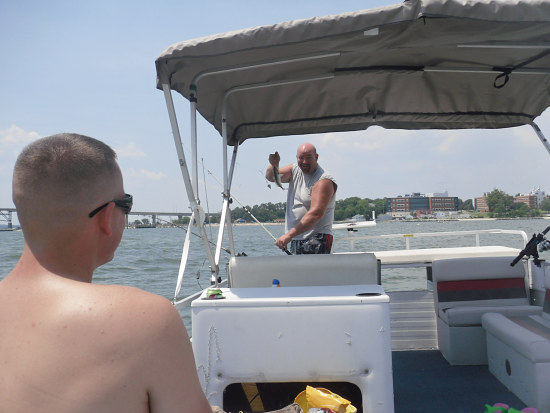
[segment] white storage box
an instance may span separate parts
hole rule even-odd
[[[538,408],[541,413],[550,413],[550,320],[545,320],[542,316],[518,317],[506,317],[500,314],[488,313],[482,316],[483,327],[486,331],[489,370],[509,389],[525,403],[529,406]]]
[[[222,289],[224,298],[215,300],[199,299],[192,302],[192,343],[201,384],[211,405],[223,406],[223,390],[232,383],[267,383],[304,382],[304,390],[306,382],[349,382],[360,388],[364,411],[381,413],[393,411],[393,393],[389,299],[380,286],[374,285],[335,286],[246,288]]]

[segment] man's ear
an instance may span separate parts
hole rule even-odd
[[[114,202],[110,202],[103,210],[98,213],[99,217],[98,218],[98,224],[100,225],[100,229],[105,235],[109,236],[112,234],[113,230],[112,222],[115,205]]]

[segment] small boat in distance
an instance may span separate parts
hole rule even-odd
[[[365,219],[364,215],[356,215],[350,220],[346,222],[338,222],[333,224],[332,229],[335,230],[342,230],[355,231],[358,229],[363,228],[372,227],[376,226],[376,222],[375,211],[372,211],[372,220],[368,221]]]

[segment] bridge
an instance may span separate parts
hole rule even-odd
[[[157,217],[162,216],[173,217],[177,217],[177,219],[181,219],[185,216],[190,217],[192,213],[188,212],[183,213],[181,212],[162,212],[140,211],[131,211],[129,215],[126,218],[127,227],[130,221],[129,218],[130,215],[139,216],[151,216],[151,223],[152,228],[157,226]]]
[[[15,208],[0,208],[0,223],[2,222],[6,222],[7,224],[7,229],[9,230],[13,229],[13,225],[12,214],[17,211],[16,210]]]
[[[128,215],[141,216],[150,216],[152,220],[151,226],[156,227],[157,223],[157,217],[162,216],[182,218],[191,216],[191,212],[162,212],[140,211],[133,211]],[[15,208],[0,208],[0,223],[5,222],[7,223],[7,229],[13,229],[13,214],[17,212]],[[211,213],[206,216],[219,216],[219,213]],[[126,223],[128,227],[129,221],[129,216],[126,216]]]
[[[152,227],[156,227],[157,223],[157,219],[159,216],[176,217],[180,219],[184,217],[190,217],[192,212],[184,212],[186,213],[178,212],[152,212],[148,211],[144,212],[136,211],[131,211],[129,215],[142,216],[151,216],[152,221],[151,224]],[[206,213],[207,218],[208,216],[215,217],[213,216],[219,217],[221,213]],[[126,220],[127,226],[129,223],[129,216],[127,216],[127,222]]]

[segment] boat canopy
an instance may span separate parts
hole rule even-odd
[[[234,145],[251,138],[367,129],[373,125],[394,129],[428,129],[503,128],[529,124],[550,105],[550,0],[409,0],[399,4],[374,9],[258,27],[195,39],[174,44],[165,50],[156,61],[158,88],[169,87],[195,103],[202,116],[220,132],[226,127],[227,144]]]

